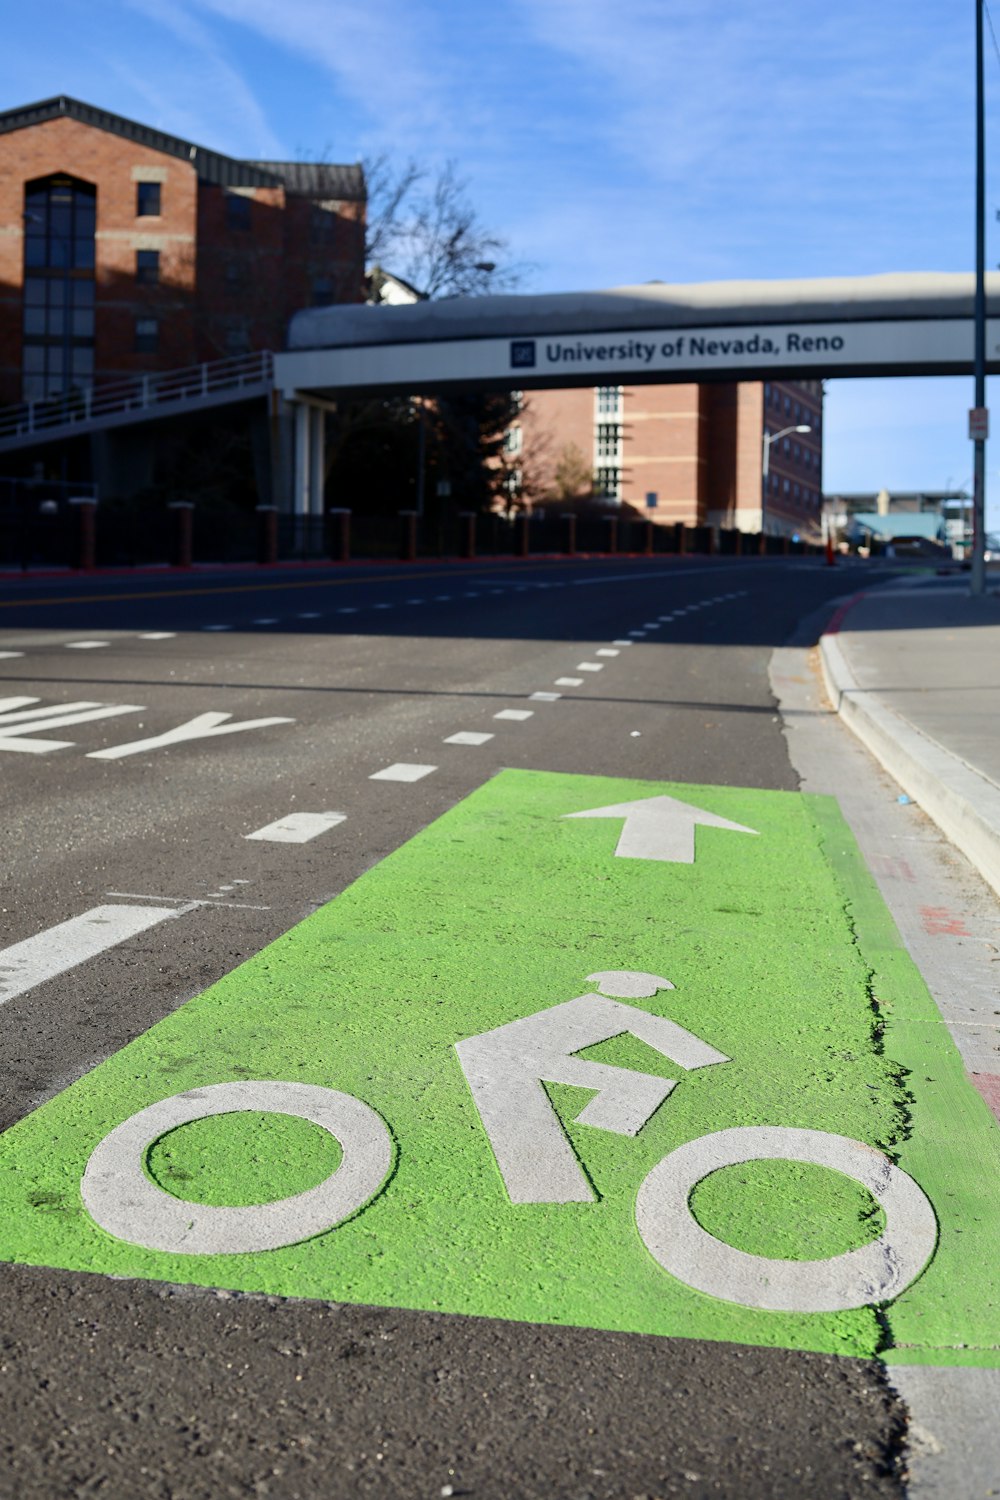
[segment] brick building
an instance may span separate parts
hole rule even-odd
[[[62,97],[0,113],[0,403],[61,395],[95,381],[190,365],[264,348],[281,349],[290,315],[301,308],[363,297],[365,184],[361,166],[237,160],[75,100]]]
[[[770,533],[819,537],[822,511],[823,388],[820,381],[646,385],[538,391],[526,395],[520,421],[508,435],[508,454],[520,465],[526,488],[538,497],[554,490],[560,464],[572,471],[574,456],[593,479],[594,493],[632,506],[657,523],[708,524],[756,533],[763,525]],[[764,485],[764,438],[798,426],[809,426],[810,433],[789,432],[767,445],[768,484]]]

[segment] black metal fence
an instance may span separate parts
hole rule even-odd
[[[786,555],[818,550],[813,544],[713,527],[664,524],[614,515],[522,514],[512,516],[462,513],[424,518],[409,510],[386,516],[336,509],[321,517],[281,514],[266,506],[251,510],[176,503],[147,509],[111,504],[97,506],[92,487],[0,479],[0,567],[26,569],[244,563],[382,561],[466,557],[608,555]]]

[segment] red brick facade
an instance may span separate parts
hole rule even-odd
[[[318,302],[361,300],[364,274],[364,185],[360,169],[235,161],[69,100],[56,100],[0,115],[0,403],[40,393],[27,391],[26,344],[73,343],[72,361],[66,354],[64,389],[118,376],[174,368],[263,348],[282,348],[288,320],[295,310]],[[97,205],[90,264],[81,253],[65,273],[58,268],[62,247],[44,249],[28,247],[44,213],[51,227],[62,210],[53,205],[37,211],[28,205],[28,193],[54,190]],[[94,307],[89,329],[84,315],[57,323],[55,310],[26,315],[33,297],[77,295]],[[62,367],[57,358],[44,367],[54,395]]]
[[[533,392],[525,397],[520,440],[522,470],[536,498],[555,488],[557,467],[570,447],[580,452],[597,479],[595,490],[600,493],[604,475],[618,470],[617,498],[659,523],[710,524],[753,532],[761,528],[764,437],[798,425],[811,427],[809,434],[791,433],[768,446],[769,479],[762,508],[767,531],[811,537],[819,536],[822,498],[822,384],[809,382],[642,385],[621,387],[615,416],[613,387],[605,398],[592,388]],[[618,428],[617,456],[611,446],[614,426]]]

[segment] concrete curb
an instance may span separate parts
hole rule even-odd
[[[820,640],[820,653],[826,687],[838,715],[917,804],[931,817],[951,843],[969,859],[992,888],[1000,895],[1000,787],[903,718],[878,698],[877,693],[859,687],[836,634],[824,634]]]

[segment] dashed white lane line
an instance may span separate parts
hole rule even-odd
[[[262,617],[252,621],[252,624],[258,626],[267,626],[279,623],[279,617]]]
[[[147,632],[139,634],[139,639],[150,640],[163,640],[176,638],[176,632]]]
[[[583,684],[584,678],[576,677],[563,676],[555,679],[556,686],[566,687],[577,687]]]
[[[630,646],[634,643],[631,639],[623,638],[617,638],[613,640],[613,645],[619,647]]]
[[[347,815],[339,812],[325,812],[319,813],[297,812],[288,815],[244,836],[247,839],[274,842],[303,843],[312,839],[345,821]]]
[[[201,627],[203,631],[210,632],[217,632],[228,631],[234,628],[229,624],[212,624]]]
[[[303,619],[318,619],[322,618],[322,613],[313,611],[311,612],[299,612],[296,618]]]
[[[604,657],[616,657],[621,653],[616,649],[606,647],[604,648],[600,648],[596,651],[596,655]]]
[[[406,600],[407,605],[420,605],[427,601],[422,598],[411,598]]]
[[[441,595],[439,596],[434,596],[436,602],[450,602],[453,596],[447,595]]]
[[[534,715],[534,711],[528,710],[505,709],[494,714],[494,718],[500,720],[507,720],[520,722],[528,719]]]
[[[81,640],[83,641],[66,642],[67,649],[96,649],[109,646],[112,643],[108,640]]]
[[[23,657],[25,653],[20,651],[0,651],[0,659],[11,659]]]
[[[184,912],[164,907],[103,905],[0,951],[0,1004],[5,1002],[70,969],[127,939]]]
[[[633,630],[629,632],[630,636],[636,639],[644,639],[646,635],[646,630]]]
[[[395,763],[368,777],[369,779],[400,782],[414,782],[428,775],[437,770],[437,766],[409,763]]]
[[[562,697],[561,693],[545,691],[534,691],[529,696],[529,700],[548,702],[553,702],[558,700]]]
[[[469,746],[481,746],[496,737],[491,733],[487,733],[467,731],[461,731],[446,738],[442,743]]]
[[[389,602],[378,602],[373,607],[378,610],[387,610],[393,607]]]
[[[601,671],[605,668],[603,663],[585,661],[577,664],[576,670],[593,673]]]
[[[659,621],[652,621],[650,622],[645,622],[644,628],[648,630],[655,630],[659,628]]]
[[[338,608],[337,612],[340,614],[353,614],[358,612],[358,608],[347,606]]]

